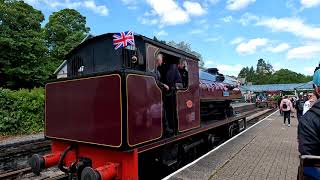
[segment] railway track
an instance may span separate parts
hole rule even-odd
[[[67,175],[62,172],[56,167],[50,168],[42,172],[40,176],[36,176],[31,172],[31,168],[28,166],[27,162],[33,153],[44,154],[50,150],[50,140],[38,139],[40,140],[23,142],[9,145],[10,146],[0,146],[0,179],[42,179],[68,179]],[[265,111],[262,109],[257,109],[244,112],[244,113],[247,118],[247,127],[249,127],[273,112],[273,110]]]

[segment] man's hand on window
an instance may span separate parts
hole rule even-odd
[[[163,84],[164,88],[168,91],[169,90],[169,86],[165,84]]]

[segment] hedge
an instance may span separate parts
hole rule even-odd
[[[44,88],[37,88],[29,90],[25,89],[16,90],[2,89],[0,87],[0,135],[21,134],[29,134],[43,131],[44,123]]]

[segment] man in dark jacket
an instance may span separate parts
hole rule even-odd
[[[156,58],[156,64],[155,62],[156,66],[154,74],[155,73],[156,82],[160,89],[165,90],[169,90],[169,86],[165,84],[162,82],[161,81],[161,73],[160,73],[163,62],[163,56],[162,54],[158,54]]]
[[[166,90],[162,93],[163,96],[162,101],[163,99],[164,111],[164,124],[163,122],[164,130],[164,135],[165,137],[169,137],[173,135],[175,131],[176,127],[176,94],[176,83],[181,83],[181,78],[176,64],[168,64],[170,63],[162,64],[162,63],[163,55],[159,54],[158,53],[156,65],[157,64],[161,64],[163,65],[157,66],[156,75],[158,87],[159,86]]]
[[[308,112],[301,117],[299,121],[298,129],[298,133],[299,151],[302,155],[311,155],[320,156],[320,98],[319,100],[320,94],[320,67],[317,67],[314,73],[313,79],[314,87],[314,93],[317,97],[318,99]],[[316,178],[316,179],[320,179],[320,168],[306,167],[304,169],[305,176],[306,175]]]
[[[182,83],[183,88],[187,88],[188,86],[188,75],[187,66],[187,62],[184,60],[180,60],[180,62],[178,66],[179,72],[181,77]]]
[[[305,101],[303,100],[303,96],[299,95],[299,99],[296,101],[295,106],[296,111],[297,115],[297,119],[300,120],[300,119],[303,114],[303,108]]]

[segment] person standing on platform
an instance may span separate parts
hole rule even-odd
[[[303,99],[303,97],[301,94],[295,104],[296,112],[298,121],[303,114],[303,110],[304,104],[305,103]]]
[[[320,94],[320,66],[318,66],[315,70],[314,72],[313,79],[314,94],[317,99],[314,104],[300,119],[298,126],[298,135],[299,151],[301,155],[309,155],[320,156],[320,98],[319,100]],[[320,168],[312,167],[304,167],[304,175],[311,177],[315,179],[320,179]]]
[[[281,117],[283,114],[283,113],[281,109],[281,105],[280,107],[281,102],[283,99],[283,97],[280,97],[278,101],[278,106]]]
[[[290,114],[293,109],[293,106],[289,98],[287,97],[289,96],[285,96],[283,100],[282,100],[280,104],[280,108],[283,113],[284,119],[284,123],[282,124],[286,125],[286,119],[288,119],[288,127],[290,127],[291,126],[290,121]]]
[[[303,110],[303,114],[305,114],[313,105],[317,99],[317,98],[314,93],[308,95],[308,100],[304,103]]]

